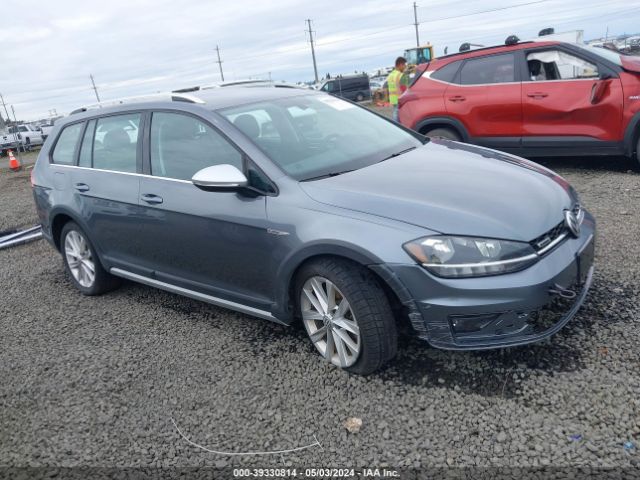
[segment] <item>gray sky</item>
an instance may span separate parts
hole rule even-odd
[[[274,80],[302,81],[314,78],[311,57],[304,30],[306,18],[311,18],[316,34],[319,75],[368,70],[392,64],[395,57],[415,44],[412,0],[325,0],[309,2],[282,0],[272,2],[243,0],[210,1],[200,0],[112,0],[99,2],[68,0],[45,1],[3,0],[0,9],[3,19],[0,35],[0,91],[8,104],[14,104],[18,118],[30,120],[47,117],[50,108],[64,115],[77,106],[95,102],[88,74],[94,74],[102,100],[210,83],[220,80],[215,55],[215,45],[220,44],[226,80],[254,77],[267,78],[270,71]],[[515,33],[522,39],[533,37],[544,27],[555,27],[556,32],[584,29],[586,39],[604,36],[608,26],[610,35],[640,31],[640,0],[469,0],[419,0],[420,39],[434,44],[438,56],[448,44],[451,53],[464,41],[485,44],[501,43],[510,34]]]

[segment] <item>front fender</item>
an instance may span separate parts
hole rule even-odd
[[[297,270],[302,264],[315,257],[328,256],[335,256],[345,258],[366,266],[382,263],[380,259],[370,252],[355,244],[331,240],[329,241],[319,241],[306,245],[302,248],[293,252],[284,259],[276,275],[276,301],[272,308],[272,314],[281,321],[290,324],[293,320],[293,312],[291,308],[290,290]]]

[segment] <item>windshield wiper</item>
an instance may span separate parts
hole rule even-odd
[[[384,158],[377,163],[379,163],[396,157],[413,150],[417,148],[416,146],[413,146],[399,152],[394,153]]]
[[[328,178],[332,177],[351,172],[352,172],[356,169],[349,169],[351,170],[346,170],[337,172],[333,172],[303,179],[302,181],[306,182],[307,181],[320,180],[318,179]]]

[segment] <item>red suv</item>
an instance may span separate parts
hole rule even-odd
[[[440,57],[426,65],[420,66],[411,86],[399,100],[399,117],[402,124],[429,136],[440,136],[529,156],[592,155],[625,155],[640,160],[640,58],[617,53],[606,49],[553,41],[536,41],[486,48]]]

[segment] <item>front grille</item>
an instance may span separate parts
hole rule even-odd
[[[548,231],[536,238],[530,242],[531,246],[538,252],[546,247],[554,241],[559,237],[566,232],[566,227],[564,221],[558,224]]]
[[[549,249],[549,245],[556,241],[559,243],[560,237],[566,236],[569,232],[564,220],[538,237],[529,242],[530,244],[538,253],[543,254]],[[572,207],[572,211],[575,215],[578,221],[578,224],[581,224],[584,218],[584,211],[579,203],[577,203]]]

